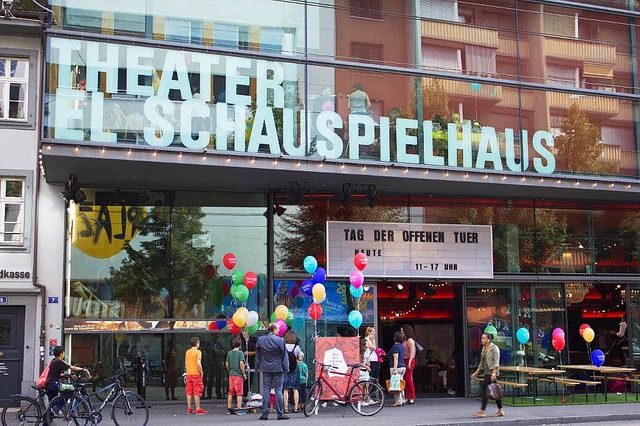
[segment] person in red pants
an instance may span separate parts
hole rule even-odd
[[[413,379],[413,373],[416,361],[416,348],[415,331],[410,325],[406,324],[401,327],[401,331],[404,337],[403,348],[405,357],[404,362],[406,366],[406,370],[404,375],[405,385],[405,395],[407,404],[414,404],[416,396],[415,391],[415,387]]]

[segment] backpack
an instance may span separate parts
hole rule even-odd
[[[386,353],[383,349],[379,348],[377,348],[376,347],[375,352],[378,357],[378,362],[380,363],[384,362],[383,357],[384,355],[385,357]]]
[[[47,365],[43,372],[41,374],[38,378],[36,382],[36,386],[39,387],[44,387],[49,371],[49,369],[50,365]]]
[[[297,358],[295,354],[294,354],[297,344],[295,344],[293,349],[291,350],[293,351],[287,351],[289,362],[289,372],[293,372],[297,370]]]

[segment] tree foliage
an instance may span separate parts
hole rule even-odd
[[[213,259],[214,247],[194,247],[192,243],[194,235],[204,234],[201,220],[205,215],[199,207],[165,207],[159,206],[152,209],[149,215],[140,215],[139,222],[135,224],[140,230],[139,235],[151,239],[143,239],[138,250],[128,243],[124,246],[128,255],[119,268],[110,268],[109,282],[113,285],[115,296],[126,303],[125,316],[136,317],[144,308],[144,303],[157,303],[163,311],[165,317],[176,317],[175,306],[178,300],[190,307],[200,305],[210,291],[210,281],[204,276],[203,269]],[[160,295],[168,291],[168,303],[161,299]]]
[[[567,117],[563,119],[561,127],[562,135],[555,137],[556,157],[559,170],[587,173],[610,174],[618,172],[619,168],[618,164],[603,162],[602,157],[603,147],[600,142],[601,138],[600,129],[590,122],[589,118],[575,102],[569,109]]]

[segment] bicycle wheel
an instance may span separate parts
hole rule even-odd
[[[360,381],[351,388],[349,395],[350,404],[354,411],[363,416],[372,416],[378,413],[382,408],[384,404],[385,395],[381,386],[375,383],[367,381]]]
[[[77,394],[70,393],[70,394],[63,393],[55,397],[49,404],[45,413],[46,422],[48,426],[79,425],[92,425],[91,419],[87,419],[91,416],[92,408],[88,402]]]
[[[111,411],[111,417],[116,426],[135,425],[144,426],[147,424],[149,417],[149,409],[146,400],[141,396],[132,392],[126,392],[126,397],[121,394],[114,399]]]
[[[308,417],[318,408],[322,394],[322,386],[320,382],[316,382],[311,388],[307,396],[307,400],[304,406],[304,416]]]
[[[12,399],[7,402],[2,409],[1,420],[3,426],[11,426],[18,425],[22,426],[31,425],[38,425],[41,421],[42,411],[37,401],[29,397],[20,396]]]

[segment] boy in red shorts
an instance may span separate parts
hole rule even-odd
[[[203,379],[203,371],[201,362],[202,354],[199,349],[200,341],[198,337],[193,337],[190,342],[192,347],[186,351],[185,356],[186,384],[185,388],[187,404],[187,414],[194,414],[203,415],[209,413],[200,407],[200,398],[204,390]],[[195,403],[195,413],[191,407],[191,397],[193,396]]]
[[[227,353],[227,356],[225,366],[229,374],[228,405],[228,410],[227,414],[233,414],[233,397],[235,393],[237,400],[236,409],[240,410],[242,406],[243,390],[243,383],[246,376],[244,358],[244,354],[240,349],[242,343],[240,338],[237,337],[232,340],[232,345],[233,349]],[[237,414],[241,415],[245,413],[240,411],[236,411]]]

